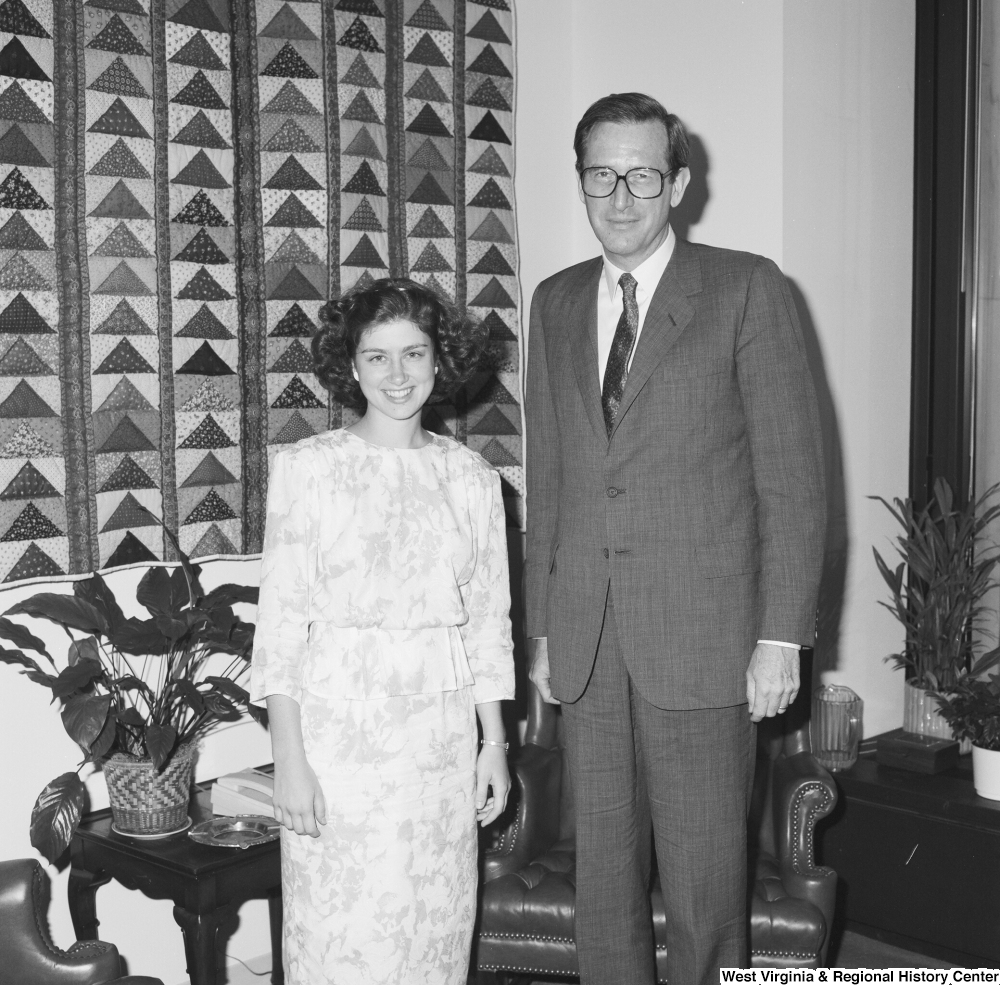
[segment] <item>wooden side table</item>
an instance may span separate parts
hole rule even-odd
[[[244,850],[197,845],[185,833],[161,840],[148,841],[129,838],[112,832],[110,808],[85,815],[70,845],[72,869],[68,886],[70,912],[78,940],[98,939],[96,891],[112,879],[151,898],[174,900],[173,916],[183,932],[187,969],[192,985],[217,985],[216,942],[219,926],[248,899],[268,899],[272,956],[271,985],[283,985],[281,925],[282,915],[279,842],[275,841]],[[196,785],[189,812],[195,824],[212,818],[209,783]]]
[[[932,776],[877,764],[872,748],[848,771],[833,774],[840,792],[837,809],[817,826],[818,860],[836,870],[844,893],[838,902],[848,926],[870,936],[969,967],[1000,968],[1000,803],[976,796],[967,755],[956,768]]]

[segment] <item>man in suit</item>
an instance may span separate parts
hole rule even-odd
[[[825,523],[818,416],[801,334],[788,286],[775,264],[762,257],[678,241],[667,220],[688,185],[688,139],[680,121],[647,95],[611,94],[589,108],[576,129],[578,188],[604,256],[561,271],[540,284],[532,300],[526,392],[528,516],[526,588],[530,676],[546,700],[561,702],[577,811],[576,939],[583,985],[649,985],[656,979],[648,890],[651,828],[666,908],[668,978],[675,985],[718,982],[718,967],[746,964],[746,817],[755,756],[755,722],[784,712],[799,688],[799,648],[812,644]]]

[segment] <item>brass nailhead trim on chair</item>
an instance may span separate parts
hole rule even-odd
[[[544,974],[544,975],[564,977],[577,977],[573,972],[560,972],[545,968],[525,966],[517,966],[490,964],[481,965],[478,970],[489,971],[499,971],[521,973]],[[657,977],[657,985],[667,985],[667,979]],[[657,950],[663,949],[658,946]]]
[[[480,970],[489,971],[505,971],[521,973],[534,973],[570,977],[576,977],[572,972],[560,972],[554,971],[550,968],[493,964],[479,964]],[[481,935],[480,940],[485,940],[503,938],[507,939],[551,941],[561,943],[571,943],[575,945],[575,939],[558,937],[545,937],[495,933],[486,935]],[[666,950],[665,945],[656,944],[656,952],[665,954]],[[658,985],[666,985],[667,979],[657,978]]]
[[[814,841],[815,823],[811,820],[817,815],[825,816],[827,806],[831,799],[829,792],[823,784],[816,782],[804,785],[796,794],[793,816],[796,820],[796,829],[792,847],[793,865],[794,870],[797,874],[826,877],[832,872],[829,868],[810,864],[804,864],[799,847],[799,809],[806,796],[814,791],[819,790],[823,795],[823,802],[819,805],[809,809],[806,826],[807,852],[810,860],[814,857]]]
[[[817,957],[817,953],[803,952],[777,951],[769,950],[752,950],[751,954],[755,956],[767,956],[788,957],[806,959],[812,959]]]
[[[41,868],[36,866],[32,872],[31,903],[32,917],[42,942],[51,955],[57,958],[66,958],[66,952],[58,948],[51,939],[46,919],[44,926],[40,918],[41,898],[43,874]]]
[[[571,938],[547,936],[518,934],[497,932],[485,933],[480,935],[480,940],[494,940],[498,939],[547,941],[561,943],[570,943],[575,945],[575,938]],[[656,944],[655,946],[657,951],[666,952],[666,945]]]
[[[108,945],[99,941],[78,941],[67,950],[63,950],[54,944],[51,938],[46,914],[42,914],[41,899],[45,876],[41,867],[34,867],[32,873],[31,899],[30,904],[33,921],[43,946],[53,958],[64,960],[68,958],[91,955],[99,957],[107,953]]]
[[[73,957],[91,954],[96,957],[107,953],[107,948],[100,942],[79,941],[76,945],[71,946],[67,954]]]
[[[502,833],[501,842],[495,850],[487,851],[486,856],[492,858],[500,858],[508,856],[512,854],[517,841],[518,828],[519,823],[516,817],[507,831]]]
[[[576,977],[572,972],[554,972],[550,969],[540,968],[536,967],[522,966],[496,965],[489,964],[485,965],[480,965],[480,970],[489,971],[505,971],[525,973],[538,973],[548,975],[559,975],[567,977]]]

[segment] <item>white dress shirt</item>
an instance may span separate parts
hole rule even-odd
[[[623,309],[623,294],[618,281],[624,271],[616,267],[605,255],[604,260],[604,274],[599,285],[597,304],[597,338],[599,377],[602,390],[605,370],[610,353],[614,337]],[[667,238],[655,252],[630,272],[637,282],[636,297],[638,309],[638,328],[628,363],[630,368],[637,347],[650,301],[672,255],[677,240],[672,228],[668,228]]]
[[[597,339],[599,378],[602,391],[606,365],[608,361],[615,333],[623,311],[624,301],[619,279],[625,271],[615,266],[605,255],[603,275],[599,284],[597,302]],[[666,240],[650,256],[630,272],[637,282],[636,299],[638,310],[638,328],[628,363],[630,369],[637,348],[650,302],[675,248],[676,236],[670,226]],[[798,650],[802,649],[801,645],[780,641],[758,639],[758,643],[768,643]]]

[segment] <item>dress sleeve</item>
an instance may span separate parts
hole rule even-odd
[[[469,619],[461,629],[470,667],[475,679],[473,694],[476,704],[513,698],[515,689],[512,640],[510,618],[510,592],[505,519],[499,476],[496,472],[484,468],[477,472],[470,491],[476,550],[475,566],[470,580],[462,589],[463,600]]]
[[[318,515],[316,478],[300,450],[293,453],[279,452],[275,457],[269,481],[259,600],[251,670],[250,689],[251,703],[264,706],[267,695],[285,694],[301,702],[302,687],[301,680],[308,650],[311,586],[310,548],[316,543]]]

